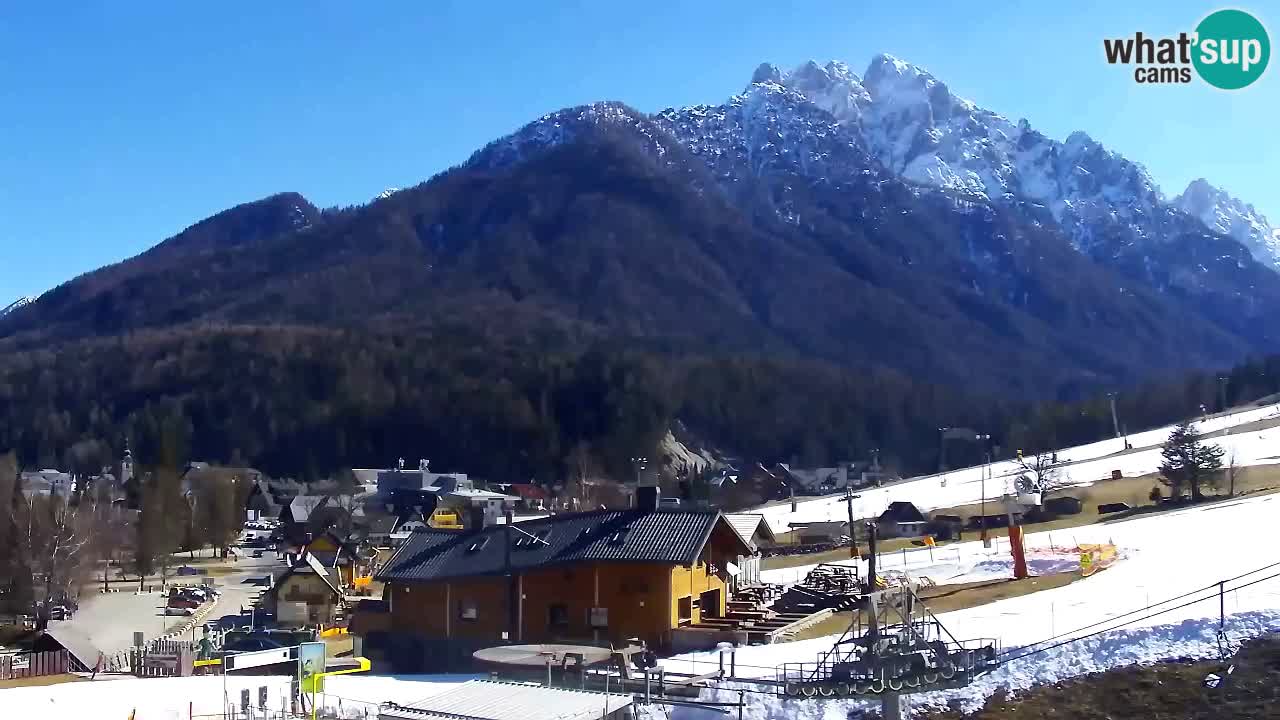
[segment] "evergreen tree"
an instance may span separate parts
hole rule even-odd
[[[1218,445],[1203,443],[1192,421],[1182,421],[1172,432],[1162,447],[1161,481],[1171,489],[1171,498],[1181,498],[1189,489],[1193,501],[1200,501],[1203,497],[1203,486],[1216,484],[1223,461],[1224,450]]]

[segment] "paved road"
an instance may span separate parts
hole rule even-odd
[[[187,618],[163,615],[163,598],[159,593],[138,595],[130,591],[102,594],[94,594],[82,598],[79,611],[68,621],[51,623],[52,625],[69,627],[88,637],[100,651],[110,654],[132,647],[134,631],[141,631],[147,639],[156,638],[181,624]],[[207,617],[210,621],[226,614],[238,614],[242,606],[248,607],[250,597],[260,588],[244,581],[251,578],[283,571],[283,563],[272,556],[258,559],[244,559],[226,566],[233,569],[232,573],[214,578],[223,592]]]

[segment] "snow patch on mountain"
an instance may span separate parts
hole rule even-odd
[[[1280,269],[1280,229],[1271,225],[1265,217],[1250,204],[1245,203],[1201,178],[1191,182],[1183,193],[1173,200],[1173,205],[1204,223],[1211,230],[1232,237],[1246,247],[1257,260],[1271,267]]]
[[[570,143],[589,133],[619,129],[626,131],[634,138],[640,139],[645,149],[661,162],[665,162],[670,150],[667,144],[671,139],[655,129],[647,116],[619,102],[606,101],[565,109],[545,115],[512,134],[494,141],[472,155],[466,165],[473,167],[502,168],[516,164],[542,149]]]
[[[1153,236],[1166,221],[1167,206],[1146,168],[1104,148],[1085,133],[1074,133],[1061,143],[1035,131],[1025,119],[1016,123],[954,94],[946,85],[925,70],[884,53],[873,59],[862,79],[841,63],[805,63],[787,74],[763,65],[752,78],[763,84],[779,83],[830,113],[837,123],[856,133],[862,144],[880,164],[908,182],[972,197],[978,201],[1024,203],[1044,208],[1082,250],[1120,226],[1140,236]]]
[[[19,298],[2,309],[0,309],[0,317],[6,316],[21,308],[29,305],[35,301],[35,298],[29,296],[25,296]]]

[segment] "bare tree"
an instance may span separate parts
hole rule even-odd
[[[91,553],[89,544],[93,534],[93,519],[97,504],[94,496],[79,497],[54,492],[47,495],[33,495],[27,499],[26,526],[26,540],[33,577],[38,583],[40,617],[47,622],[50,606],[56,602],[74,603],[78,586],[90,566]]]
[[[1054,453],[1046,452],[1040,452],[1030,456],[1019,455],[1017,461],[1023,472],[1039,489],[1043,496],[1067,487],[1071,484],[1069,477],[1062,473],[1060,468],[1056,462]]]
[[[12,613],[26,612],[33,601],[32,572],[28,564],[30,556],[25,540],[25,530],[27,519],[27,507],[18,474],[17,460],[11,452],[0,457],[0,609]]]

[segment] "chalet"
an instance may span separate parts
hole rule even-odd
[[[258,479],[251,486],[245,500],[245,519],[249,521],[256,521],[279,516],[281,509],[271,494],[269,488],[264,480]]]
[[[878,528],[881,537],[889,538],[896,537],[918,537],[926,533],[927,519],[916,507],[913,503],[902,501],[890,502],[888,507],[877,519]]]
[[[657,509],[654,497],[640,509],[561,514],[511,525],[488,526],[463,532],[431,530],[412,534],[374,578],[384,583],[389,615],[385,623],[396,644],[387,655],[398,671],[412,671],[463,663],[474,649],[505,642],[532,643],[559,641],[600,643],[640,637],[654,647],[671,647],[674,633],[703,619],[726,615],[732,563],[752,550],[720,512]]]
[[[746,508],[756,506],[769,501],[787,498],[793,493],[785,472],[779,468],[776,472],[758,463],[743,471],[730,467],[720,470],[710,478],[712,500],[716,506],[723,508]]]
[[[739,533],[753,549],[771,547],[777,544],[776,538],[764,516],[758,513],[730,513],[725,515],[726,519]]]
[[[928,532],[940,540],[953,540],[962,539],[962,535],[964,524],[963,518],[957,515],[943,514],[933,514],[928,527]]]
[[[309,554],[296,560],[263,595],[264,608],[275,615],[277,622],[283,626],[298,626],[334,623],[343,600],[337,571],[324,566],[314,557]]]
[[[303,554],[308,553],[324,567],[332,572],[340,589],[347,588],[353,585],[355,577],[367,574],[367,564],[361,556],[355,543],[341,539],[334,532],[326,532],[315,538],[304,547]]]
[[[286,505],[282,506],[280,521],[283,533],[290,543],[300,547],[305,545],[335,527],[341,527],[344,533],[350,530],[352,525],[364,515],[363,505],[350,496],[344,495],[297,495]]]
[[[776,545],[776,538],[762,514],[738,513],[728,514],[724,517],[751,549],[751,554],[741,555],[735,565],[734,582],[735,588],[740,588],[759,585],[761,581],[760,548]]]

